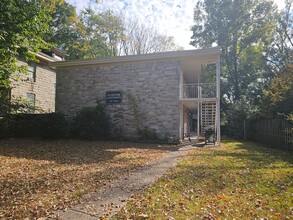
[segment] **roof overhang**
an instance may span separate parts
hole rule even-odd
[[[46,61],[46,62],[50,63],[55,61],[53,58],[41,52],[40,52],[36,54],[36,57],[40,60]]]
[[[77,60],[69,61],[62,61],[51,63],[50,64],[51,67],[59,68],[66,67],[90,65],[110,64],[115,63],[123,63],[143,61],[162,60],[168,60],[172,59],[183,60],[205,60],[212,63],[216,62],[220,54],[220,47],[212,47],[214,48],[200,49],[194,50],[174,51],[157,53],[138,55],[122,56],[102,58],[90,59]]]

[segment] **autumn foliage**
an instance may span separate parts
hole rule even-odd
[[[293,109],[293,65],[290,65],[286,70],[280,73],[275,77],[272,80],[269,84],[267,88],[263,90],[263,103],[264,103],[263,107],[265,110],[268,116],[273,116],[277,113],[289,114],[292,113]]]

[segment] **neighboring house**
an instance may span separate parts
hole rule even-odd
[[[29,112],[32,113],[51,112],[55,112],[55,102],[56,80],[56,74],[55,70],[51,67],[49,67],[49,64],[56,61],[60,61],[64,60],[64,53],[58,49],[54,49],[49,51],[44,51],[37,54],[36,57],[39,61],[38,63],[34,62],[27,62],[19,58],[19,65],[27,65],[28,70],[26,74],[14,74],[12,78],[12,88],[10,92],[11,99],[20,99],[26,102],[28,102],[31,107]]]
[[[135,137],[137,133],[137,127],[155,129],[159,138],[171,137],[175,139],[183,139],[186,134],[200,136],[204,134],[206,128],[215,129],[217,144],[220,144],[220,108],[219,104],[220,90],[220,48],[211,48],[198,50],[179,51],[140,55],[57,62],[50,64],[57,70],[56,111],[64,113],[68,117],[74,116],[78,110],[84,107],[95,106],[97,98],[106,104],[106,110],[110,117],[114,127],[126,137]]]

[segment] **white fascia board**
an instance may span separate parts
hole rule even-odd
[[[88,59],[81,60],[65,61],[50,63],[50,66],[55,68],[62,67],[79,66],[86,65],[90,65],[105,64],[114,63],[133,62],[137,61],[160,60],[170,59],[175,58],[180,59],[189,58],[196,59],[200,59],[204,56],[210,56],[208,55],[219,56],[220,54],[220,48],[218,47],[215,47],[211,48],[194,50],[176,51],[157,53],[139,55],[121,56],[104,58]]]
[[[50,62],[54,62],[55,61],[54,58],[51,57],[41,52],[37,54],[36,53],[36,57],[41,60],[44,60],[50,63]]]

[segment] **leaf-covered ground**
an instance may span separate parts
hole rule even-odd
[[[127,175],[137,168],[161,156],[165,152],[171,150],[176,150],[177,146],[167,145],[146,144],[136,143],[103,142],[91,141],[77,141],[73,140],[55,141],[21,140],[6,140],[0,142],[0,219],[33,219],[50,215],[54,210],[63,209],[77,203],[84,194],[96,190],[100,187],[108,184],[115,179],[122,175]]]
[[[283,152],[278,150],[263,148],[254,144],[229,141],[226,141],[221,148],[206,148],[196,149],[186,156],[182,160],[175,169],[160,179],[146,190],[130,199],[127,205],[112,219],[215,219],[293,219],[293,161],[292,152]]]

